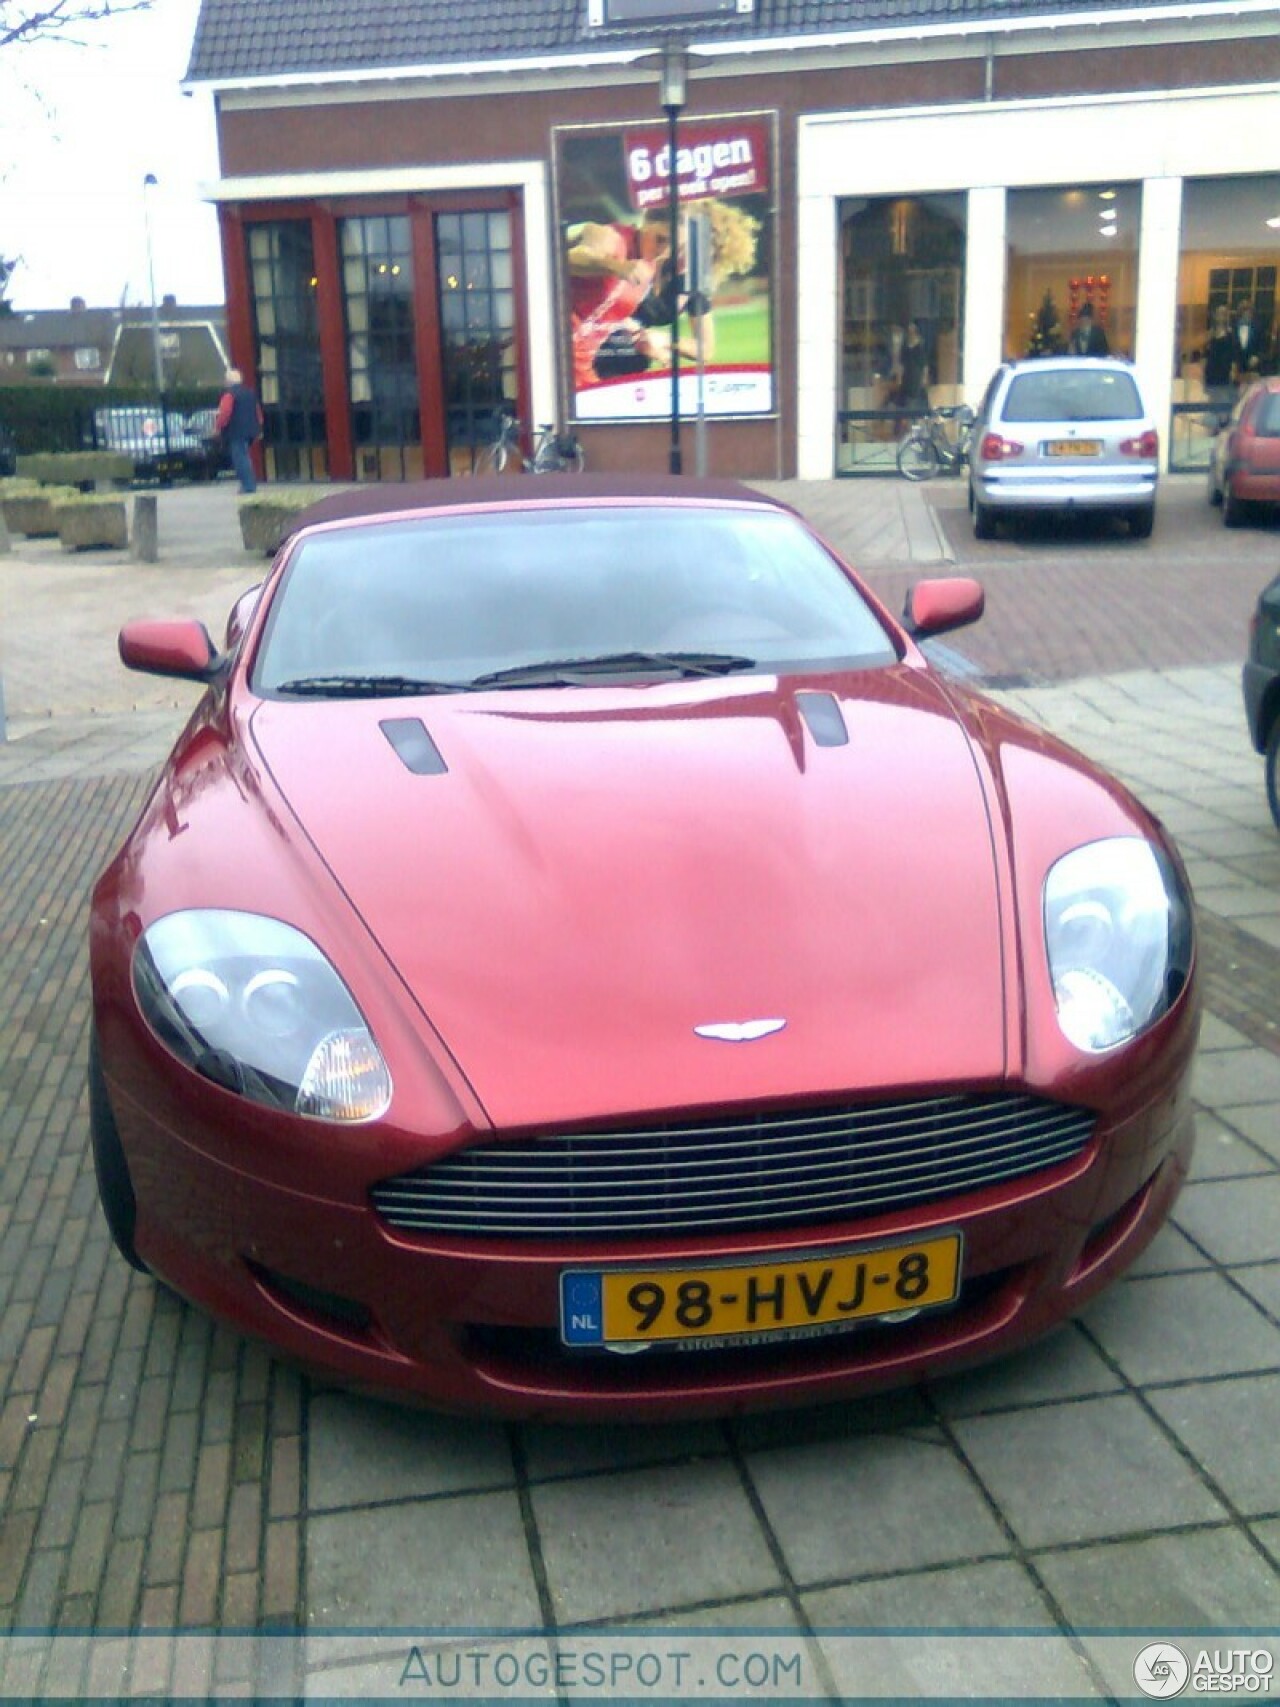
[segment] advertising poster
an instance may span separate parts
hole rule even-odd
[[[771,187],[773,122],[767,114],[682,121],[675,164],[680,211],[677,264],[673,270],[670,224],[671,166],[667,127],[663,122],[559,132],[557,162],[562,276],[568,319],[570,393],[574,418],[583,422],[658,419],[671,413],[671,339],[679,339],[681,415],[736,416],[767,414],[774,410],[770,284],[772,245]]]

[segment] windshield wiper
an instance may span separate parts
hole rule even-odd
[[[278,694],[326,698],[373,698],[422,695],[468,691],[471,683],[396,675],[332,674],[298,678],[279,684],[274,690]]]
[[[476,677],[470,685],[475,688],[527,685],[575,685],[593,676],[659,672],[684,677],[718,676],[753,668],[756,660],[737,654],[706,652],[653,652],[636,650],[595,656],[550,660],[511,667]]]

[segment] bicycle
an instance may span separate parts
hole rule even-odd
[[[503,474],[511,463],[523,471],[536,474],[555,473],[581,473],[585,468],[585,453],[575,433],[558,431],[554,423],[543,424],[539,429],[531,458],[525,455],[520,444],[521,423],[506,410],[499,412],[497,437],[482,451],[477,464],[477,472]]]
[[[941,473],[958,476],[967,465],[975,421],[974,411],[966,405],[949,407],[934,407],[927,416],[914,421],[898,446],[896,460],[899,473],[909,480],[920,481],[930,479]],[[955,438],[950,435],[949,427],[954,428]]]

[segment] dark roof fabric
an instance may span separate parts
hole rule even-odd
[[[524,506],[567,501],[600,500],[648,501],[665,498],[716,503],[749,503],[773,509],[790,509],[771,497],[733,480],[621,474],[557,474],[530,477],[478,476],[462,480],[445,478],[397,483],[368,484],[322,498],[300,512],[287,529],[285,538],[307,527],[336,522],[384,519],[437,508],[514,503]]]
[[[757,0],[753,14],[633,30],[591,28],[587,22],[587,0],[316,0],[203,0],[187,76],[193,82],[415,66],[447,66],[484,60],[554,59],[602,49],[653,46],[657,38],[677,32],[700,41],[759,41],[827,32],[857,34],[883,28],[990,22],[996,28],[1016,20],[1126,9],[1133,0]],[[1146,0],[1146,9],[1174,7],[1179,0]]]

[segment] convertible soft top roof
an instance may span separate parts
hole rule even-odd
[[[299,513],[286,532],[286,539],[306,527],[327,523],[392,516],[431,509],[497,504],[533,505],[580,501],[629,499],[648,501],[667,499],[690,501],[749,503],[785,511],[788,505],[734,480],[675,477],[669,475],[555,474],[543,476],[485,476],[365,485],[325,497]]]

